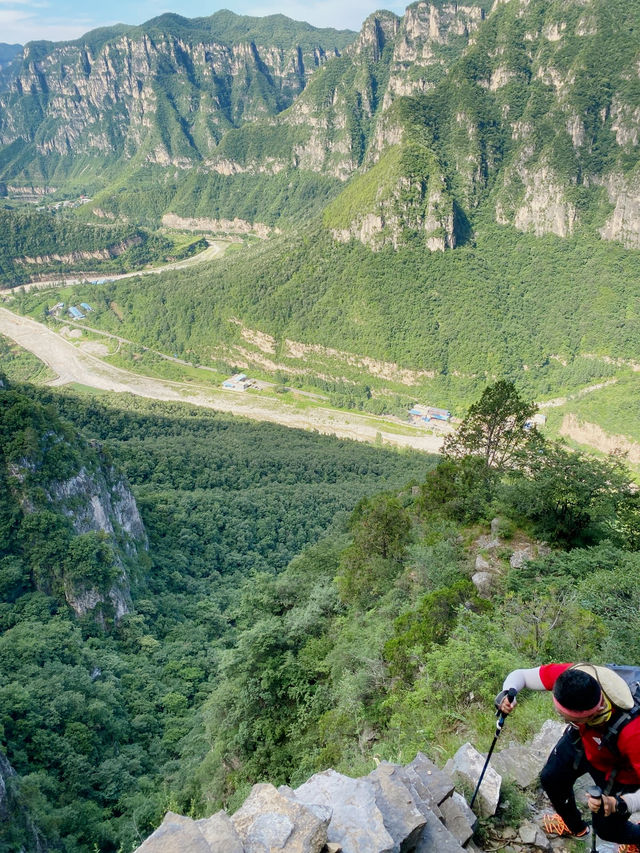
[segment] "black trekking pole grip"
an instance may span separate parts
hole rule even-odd
[[[498,738],[499,737],[507,715],[498,708],[497,711],[498,720],[496,726],[496,731],[485,762],[483,767],[470,803],[470,808],[473,808],[474,803],[478,793]],[[518,691],[512,687],[507,692],[503,698],[508,698],[511,703],[514,700]]]
[[[587,791],[588,796],[593,799],[599,799],[601,803],[600,809],[602,806],[603,790],[598,786],[592,786]],[[595,828],[594,817],[592,814],[592,834],[591,853],[597,853],[596,840],[597,842]]]
[[[499,736],[506,719],[507,715],[498,708],[496,714],[498,718],[496,729],[496,736]],[[505,696],[503,698],[508,698],[509,702],[512,703],[516,697],[518,692],[516,688],[512,687],[505,693]]]

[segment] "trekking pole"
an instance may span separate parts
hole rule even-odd
[[[506,719],[506,714],[498,709],[497,714],[498,719],[496,725],[496,731],[477,784],[470,803],[470,808],[473,808],[474,803],[482,782],[494,749],[503,727]],[[505,696],[512,703],[517,694],[516,688],[510,688]]]
[[[601,788],[597,786],[592,786],[587,791],[588,796],[594,799],[599,799],[601,803],[600,808],[602,808],[602,799],[603,793]],[[597,841],[595,827],[594,815],[592,815],[592,830],[591,853],[598,853],[596,843]]]

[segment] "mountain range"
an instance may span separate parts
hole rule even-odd
[[[373,247],[406,242],[408,232],[421,234],[428,249],[452,248],[470,238],[479,210],[495,221],[535,233],[566,237],[583,227],[595,228],[602,238],[640,247],[640,193],[637,170],[638,122],[640,107],[637,40],[639,12],[620,0],[552,3],[542,0],[460,4],[439,1],[412,3],[402,17],[382,11],[366,19],[360,32],[318,30],[282,17],[243,18],[226,11],[191,21],[169,13],[140,26],[102,29],[69,43],[30,42],[0,97],[0,180],[12,187],[54,188],[61,193],[85,192],[97,198],[94,208],[104,216],[132,216],[132,196],[139,205],[144,189],[155,185],[154,197],[141,204],[146,215],[157,220],[163,215],[229,216],[238,186],[254,186],[254,210],[244,213],[253,222],[294,219],[298,214],[295,198],[270,211],[267,199],[284,177],[294,187],[304,178],[307,194],[315,192],[318,210],[332,197],[324,219],[336,240],[359,239]]]
[[[591,388],[589,395],[549,414],[557,429],[577,435],[576,419],[637,441],[637,346],[640,323],[637,252],[640,247],[640,182],[638,152],[640,109],[640,9],[617,0],[513,0],[459,4],[436,1],[410,4],[402,17],[382,10],[368,17],[360,32],[320,30],[283,17],[245,18],[226,11],[192,21],[167,13],[139,27],[100,29],[70,43],[31,42],[5,70],[0,87],[0,187],[9,208],[24,199],[84,201],[68,214],[104,232],[105,222],[118,229],[173,227],[272,236],[209,266],[75,293],[69,298],[97,303],[93,325],[145,346],[226,372],[239,369],[302,382],[378,412],[400,413],[418,399],[461,413],[486,382],[506,376],[533,399],[565,399]],[[23,308],[40,317],[47,306],[34,299]]]

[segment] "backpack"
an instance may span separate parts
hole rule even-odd
[[[619,715],[608,728],[603,738],[604,745],[615,755],[620,755],[617,744],[620,733],[625,726],[640,714],[640,666],[608,664],[606,668],[614,672],[624,679],[631,691],[633,706],[629,709],[623,709]]]

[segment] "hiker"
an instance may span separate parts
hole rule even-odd
[[[603,793],[601,798],[587,796],[587,804],[593,815],[593,829],[601,839],[619,843],[618,853],[640,853],[640,825],[629,820],[630,813],[640,810],[640,715],[627,682],[610,668],[589,664],[560,663],[513,671],[505,679],[502,690],[496,698],[496,708],[507,715],[516,707],[517,698],[510,702],[507,692],[511,687],[519,692],[523,688],[552,691],[555,710],[569,725],[551,753],[541,773],[541,784],[558,814],[544,816],[543,825],[548,834],[563,837],[585,838],[590,830],[577,806],[573,789],[576,779],[588,772]]]

